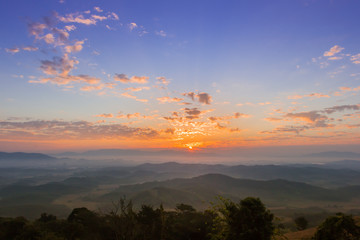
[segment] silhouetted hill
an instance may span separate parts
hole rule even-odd
[[[293,181],[302,182],[325,187],[337,187],[351,185],[357,185],[360,181],[360,172],[352,169],[344,169],[340,170],[336,169],[329,169],[322,166],[310,165],[256,165],[252,166],[240,165],[233,166],[202,164],[182,164],[174,162],[167,162],[169,163],[153,164],[143,164],[132,168],[133,170],[138,169],[155,172],[156,173],[170,173],[174,174],[174,177],[193,177],[210,173],[217,173],[227,175],[232,177],[262,180],[283,179]]]
[[[331,151],[330,151],[326,151],[328,152],[323,152],[308,154],[304,155],[304,157],[308,157],[323,158],[342,158],[347,159],[351,158],[360,159],[360,153],[350,152]]]
[[[0,152],[0,160],[53,160],[57,158],[51,157],[51,156],[39,153],[33,153],[15,152],[11,153],[5,152]]]
[[[176,203],[181,202],[191,204],[199,208],[203,208],[205,203],[214,200],[216,196],[224,196],[234,200],[238,200],[250,196],[259,197],[272,206],[283,206],[300,204],[311,202],[345,202],[360,195],[360,191],[354,191],[360,187],[356,186],[346,188],[342,188],[333,190],[314,186],[308,184],[278,179],[274,180],[264,181],[244,179],[239,179],[219,174],[207,174],[202,176],[186,179],[175,179],[164,181],[149,182],[140,184],[121,186],[114,191],[104,195],[97,200],[102,201],[114,201],[122,196],[126,196],[130,199],[133,199],[135,204],[158,204],[162,203],[168,207],[174,207]]]

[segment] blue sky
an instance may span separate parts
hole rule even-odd
[[[0,29],[4,33],[0,41],[1,80],[0,99],[0,139],[3,151],[56,150],[75,150],[95,148],[184,148],[195,149],[225,147],[330,144],[342,145],[359,143],[360,91],[359,1],[195,1],[66,1],[53,0],[44,2],[19,0],[6,2],[0,11]]]

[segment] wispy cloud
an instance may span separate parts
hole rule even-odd
[[[359,53],[355,55],[352,55],[351,58],[352,63],[356,64],[360,64],[360,53]]]
[[[67,14],[64,16],[58,16],[58,18],[61,22],[68,23],[78,23],[88,25],[95,25],[97,22],[97,20],[93,18],[88,18],[84,17],[84,15],[80,13],[69,13],[71,14]]]
[[[133,99],[140,102],[144,102],[145,103],[149,101],[146,99],[140,99],[133,95],[127,92],[123,93],[121,95],[127,98]]]
[[[346,110],[360,110],[360,104],[356,104],[358,105],[346,105],[336,106],[328,108],[325,108],[324,112],[328,114],[331,114],[335,112],[342,112]]]
[[[36,47],[31,46],[28,46],[21,48],[26,51],[36,51],[39,49]]]
[[[14,53],[12,54],[17,53],[21,50],[20,49],[16,47],[14,48],[6,48],[5,51],[9,53]]]
[[[115,74],[114,79],[116,81],[118,81],[124,83],[133,83],[144,84],[148,83],[148,81],[149,77],[145,76],[133,76],[130,78],[125,74]]]
[[[136,23],[132,22],[133,23],[129,23],[128,26],[130,30],[131,31],[138,27],[138,25]]]
[[[168,78],[161,76],[163,77],[157,77],[156,80],[157,78],[157,83],[167,85],[171,82],[167,79]]]
[[[167,35],[167,33],[165,31],[161,30],[160,31],[156,31],[155,34],[162,37],[166,37]]]
[[[186,92],[188,93],[183,93],[182,95],[190,98],[194,101],[196,100],[201,103],[209,105],[210,103],[211,105],[212,98],[208,93],[202,92],[197,94],[193,92]]]
[[[99,114],[94,117],[110,118],[113,118],[114,117],[113,114],[109,113],[111,114],[109,114],[103,113],[105,114]]]
[[[123,89],[126,91],[137,92],[145,90],[150,90],[150,87],[131,87]]]
[[[160,97],[156,99],[161,103],[168,103],[179,102],[185,99],[182,98],[178,98],[176,97],[170,98],[172,97]]]
[[[96,6],[95,5],[94,10],[98,12],[103,12],[103,11],[100,7]]]
[[[288,96],[288,99],[301,99],[306,97],[309,98],[329,98],[330,96],[326,94],[318,93],[313,93],[309,94],[301,95],[296,95]]]
[[[159,132],[151,128],[129,127],[122,124],[102,124],[85,121],[64,121],[54,120],[52,121],[26,121],[22,122],[16,121],[0,121],[0,137],[10,139],[14,139],[21,135],[25,140],[26,138],[33,139],[45,139],[43,140],[52,139],[76,139],[80,140],[85,139],[93,139],[112,138],[116,139],[125,138],[152,138],[158,136]]]

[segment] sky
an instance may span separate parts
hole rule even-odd
[[[205,149],[253,147],[306,146],[355,146],[360,143],[360,14],[360,2],[355,0],[224,0],[191,1],[159,0],[70,0],[14,0],[3,2],[0,12],[0,85],[0,151],[75,151],[110,148],[170,148],[198,151]]]

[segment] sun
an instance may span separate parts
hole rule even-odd
[[[188,146],[188,147],[191,151],[193,148],[192,146]]]

